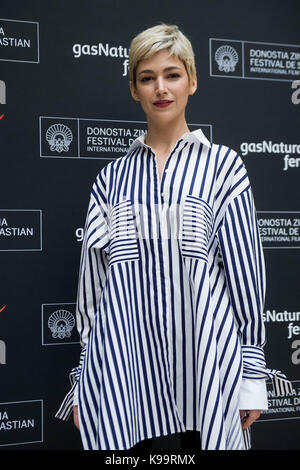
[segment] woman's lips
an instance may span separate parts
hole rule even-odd
[[[153,103],[155,106],[160,107],[166,107],[170,105],[173,101],[165,100],[160,100],[162,101],[157,101]]]

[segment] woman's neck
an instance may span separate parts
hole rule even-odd
[[[152,123],[148,121],[147,133],[144,142],[153,148],[158,149],[165,150],[169,150],[174,147],[175,143],[179,140],[182,135],[190,131],[185,120],[183,122],[176,125],[169,122],[164,125],[161,123]]]

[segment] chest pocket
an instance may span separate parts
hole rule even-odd
[[[121,262],[126,262],[140,259],[137,239],[137,235],[132,206],[132,202],[129,200],[124,200],[112,206],[110,217],[110,238],[109,261],[109,265]]]
[[[181,246],[182,256],[188,258],[202,259],[207,262],[208,260],[208,246],[213,227],[213,212],[210,206],[202,199],[192,195],[187,195],[184,202],[182,221]]]

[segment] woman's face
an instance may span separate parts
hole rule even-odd
[[[175,56],[169,56],[169,51],[163,50],[153,55],[151,58],[140,61],[136,70],[136,87],[130,80],[130,85],[131,93],[134,99],[141,102],[141,105],[147,117],[147,120],[164,122],[184,118],[188,97],[195,92],[197,85],[196,77],[189,83],[188,76],[183,62]]]

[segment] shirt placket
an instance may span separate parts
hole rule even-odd
[[[171,340],[171,304],[171,289],[169,275],[165,268],[169,266],[170,261],[167,257],[169,256],[168,245],[168,238],[172,236],[171,227],[171,221],[169,220],[170,208],[170,185],[172,178],[172,168],[175,163],[174,155],[178,154],[185,144],[181,138],[170,153],[165,162],[160,180],[158,169],[158,165],[155,153],[150,148],[153,159],[155,180],[154,181],[154,190],[155,202],[157,205],[158,215],[157,219],[158,227],[158,244],[161,270],[163,277],[164,293],[165,297],[163,313],[164,312],[163,324],[164,326],[164,336],[166,340],[168,372],[168,379],[171,386],[172,394],[172,402],[179,422],[182,429],[185,429],[175,399],[174,388],[171,371],[173,365],[170,348]]]

